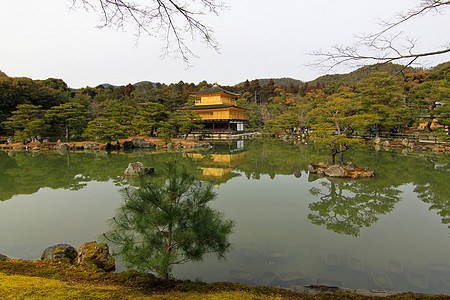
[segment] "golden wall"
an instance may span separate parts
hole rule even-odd
[[[248,118],[244,116],[244,111],[240,110],[228,109],[216,109],[214,110],[196,110],[196,111],[200,117],[204,120],[214,120],[223,119],[228,120],[230,119],[247,120]]]
[[[235,105],[236,103],[229,97],[225,97],[221,95],[208,95],[206,96],[202,96],[200,100],[196,100],[195,103],[195,105],[213,105],[220,104]]]

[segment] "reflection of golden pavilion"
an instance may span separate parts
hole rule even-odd
[[[244,151],[244,152],[225,154],[218,154],[216,153],[212,154],[190,153],[186,153],[186,156],[196,161],[201,162],[203,166],[199,167],[202,171],[202,178],[207,179],[211,179],[216,180],[221,182],[225,182],[232,178],[240,175],[240,174],[232,172],[234,167],[239,165],[248,161],[245,157],[249,151]]]

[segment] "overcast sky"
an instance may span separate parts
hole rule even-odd
[[[187,68],[183,61],[160,57],[164,43],[159,38],[141,37],[136,45],[135,29],[131,26],[124,31],[97,28],[99,16],[92,12],[88,13],[82,9],[70,10],[71,0],[24,0],[0,1],[0,70],[12,77],[28,77],[34,79],[61,78],[71,87],[95,86],[102,83],[121,85],[146,80],[155,82],[172,83],[180,81],[197,83],[204,80],[225,85],[233,85],[247,79],[288,77],[308,81],[324,74],[323,70],[313,69],[305,65],[315,59],[307,54],[319,49],[326,50],[336,44],[352,44],[355,35],[377,31],[379,19],[394,17],[397,12],[406,11],[417,4],[417,0],[233,0],[224,1],[230,8],[217,16],[207,16],[203,18],[215,31],[215,37],[220,45],[220,54],[198,42],[190,45],[198,57],[191,60],[192,67]],[[447,15],[428,15],[405,25],[401,29],[409,35],[419,38],[417,51],[433,50],[450,42],[450,12],[447,8]],[[422,60],[423,67],[429,67],[450,60],[450,55],[442,55]],[[344,73],[352,69],[338,69],[333,72]]]

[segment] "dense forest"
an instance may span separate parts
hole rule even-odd
[[[450,61],[428,70],[409,68],[393,64],[385,64],[365,67],[348,74],[322,76],[308,83],[289,78],[248,80],[233,86],[221,86],[226,89],[240,94],[236,106],[249,108],[246,129],[272,133],[290,133],[300,127],[312,127],[337,121],[326,115],[339,115],[340,121],[344,122],[347,129],[356,129],[384,131],[394,130],[399,132],[418,128],[419,119],[428,124],[424,130],[429,131],[434,130],[445,134],[444,128],[433,129],[431,125],[434,118],[443,126],[449,126],[450,78]],[[176,108],[194,104],[194,99],[190,93],[210,87],[211,83],[204,81],[197,84],[180,81],[169,85],[144,81],[133,85],[119,86],[104,84],[72,90],[62,79],[33,80],[28,78],[10,77],[0,71],[0,135],[14,136],[16,141],[40,140],[46,137],[65,140],[92,139],[111,141],[125,136],[138,135],[160,136],[167,139],[201,129],[198,116],[192,113],[179,112]]]

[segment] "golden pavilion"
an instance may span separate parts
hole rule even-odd
[[[244,111],[249,109],[236,106],[236,102],[234,99],[240,95],[220,88],[216,83],[210,88],[197,92],[191,93],[193,96],[201,98],[196,100],[194,106],[180,108],[177,110],[190,110],[196,112],[201,118],[205,126],[205,129],[210,131],[213,133],[239,133],[244,131],[244,121],[249,119],[244,115]]]

